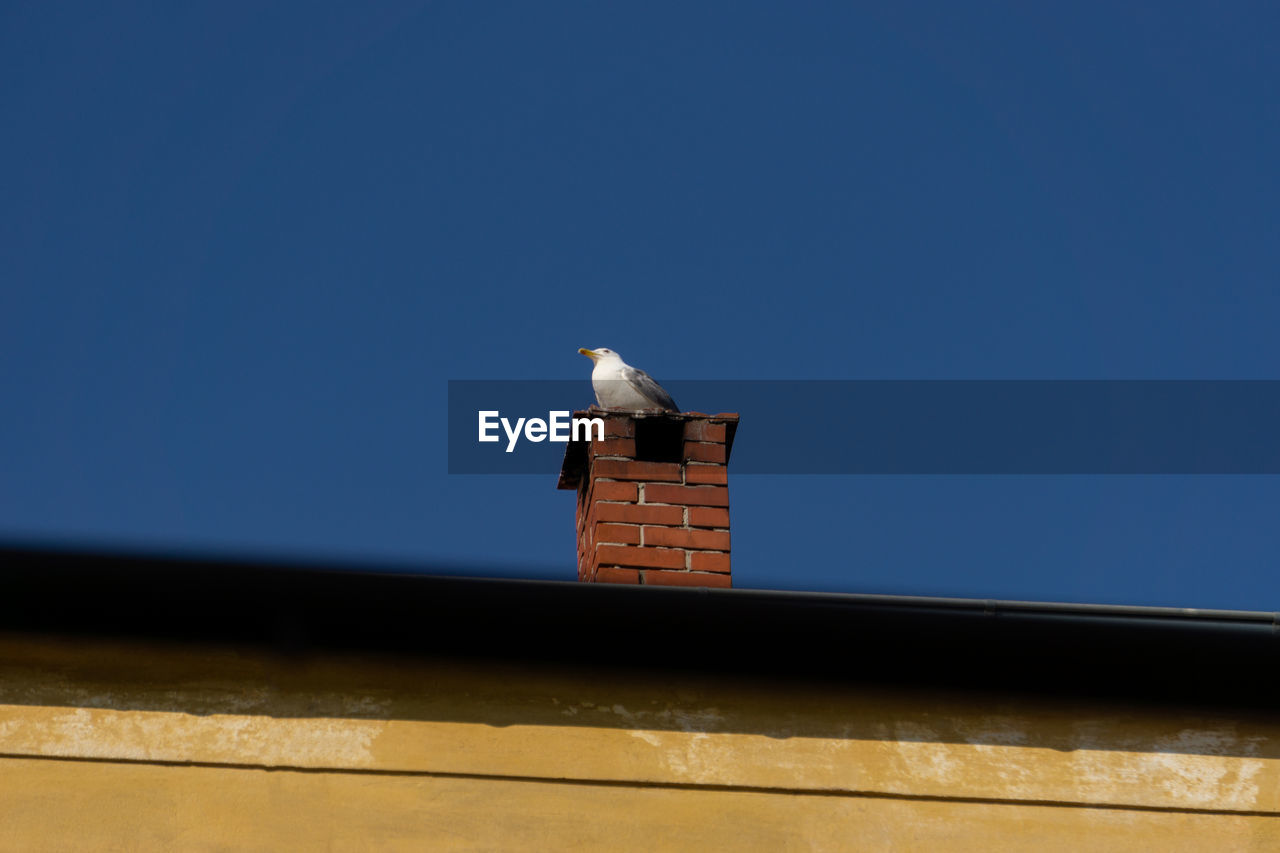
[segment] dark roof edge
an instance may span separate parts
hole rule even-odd
[[[906,595],[759,590],[738,590],[739,593],[777,596],[803,600],[808,597],[856,606],[875,606],[964,611],[980,611],[989,615],[1008,614],[1082,617],[1098,619],[1117,618],[1159,621],[1169,620],[1180,621],[1280,625],[1280,612],[1079,603]]]
[[[1266,675],[1280,666],[1280,617],[1277,613],[792,591],[689,589],[410,573],[406,570],[198,559],[0,548],[0,633],[99,637],[261,648],[287,655],[365,652],[415,657],[483,658],[558,664],[693,670],[774,678],[1050,693],[1069,696],[1102,695],[1188,704],[1275,707],[1277,689]]]
[[[792,605],[822,605],[854,609],[877,608],[923,611],[933,610],[963,613],[979,612],[984,615],[1014,614],[1031,617],[1078,617],[1103,620],[1112,619],[1237,624],[1276,626],[1280,630],[1280,612],[1131,605],[1123,605],[932,596],[828,592],[755,588],[709,589],[601,584],[600,588],[633,591],[661,595],[706,595],[730,598],[753,597],[763,602],[771,600]],[[569,581],[442,574],[429,575],[447,580],[514,585],[528,585],[532,588],[580,587],[581,583]]]
[[[1157,622],[1222,623],[1223,627],[1234,625],[1266,625],[1280,630],[1280,612],[1022,600],[750,588],[732,590],[600,584],[594,588],[625,595],[635,593],[668,596],[706,596],[757,600],[797,606],[805,605],[860,610],[869,608],[900,609],[922,612],[934,610],[951,613],[1055,618],[1116,619]],[[584,585],[577,581],[479,575],[452,571],[450,566],[400,564],[394,567],[370,562],[326,562],[278,557],[198,556],[105,549],[100,550],[4,544],[0,543],[0,578],[6,566],[27,562],[66,561],[101,564],[105,571],[125,568],[198,567],[229,572],[288,572],[297,580],[306,575],[368,579],[379,577],[430,579],[460,584],[495,585],[513,589],[524,586],[532,590],[579,589]]]

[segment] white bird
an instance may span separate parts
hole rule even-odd
[[[606,409],[645,410],[664,410],[678,412],[679,408],[670,395],[645,372],[626,364],[616,352],[606,348],[591,349],[581,348],[577,352],[592,359],[594,366],[592,373],[592,383],[598,405]]]

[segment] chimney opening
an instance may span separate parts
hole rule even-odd
[[[662,418],[637,418],[635,422],[635,451],[637,461],[654,462],[682,462],[683,456],[684,424],[682,420]]]

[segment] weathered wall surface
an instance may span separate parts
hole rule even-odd
[[[288,660],[229,652],[0,640],[0,850],[213,848],[534,849],[1020,849],[1280,849],[1280,728],[1272,721],[1143,708],[1056,704],[938,693],[765,685],[605,672],[535,671],[490,665],[362,660]]]
[[[1278,835],[1262,818],[1086,808],[899,800],[869,797],[803,796],[773,792],[586,786],[552,782],[373,774],[326,774],[108,763],[93,765],[22,759],[3,762],[6,817],[0,828],[0,845],[12,850],[84,850],[88,849],[407,850],[726,850],[1011,849],[1045,851],[1118,850],[1274,850]]]

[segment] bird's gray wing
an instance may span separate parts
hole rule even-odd
[[[656,405],[674,412],[680,412],[679,408],[673,399],[659,384],[643,371],[628,365],[623,368],[622,375],[625,380]]]

